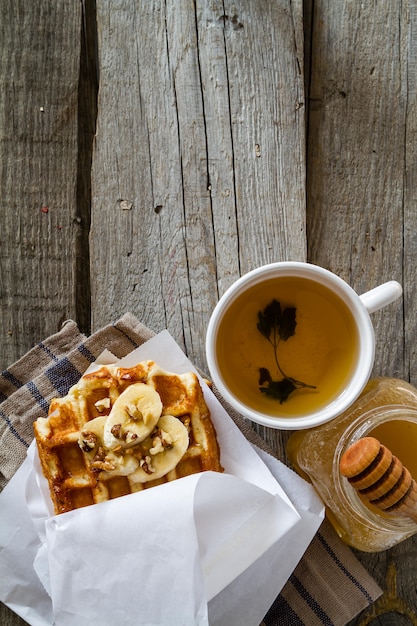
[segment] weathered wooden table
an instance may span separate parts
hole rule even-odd
[[[0,269],[1,311],[0,367],[10,365],[41,339],[58,330],[65,319],[74,318],[84,332],[90,332],[130,311],[155,331],[167,328],[197,366],[205,370],[204,337],[209,316],[220,295],[241,274],[268,261],[308,260],[337,272],[360,293],[392,278],[404,285],[403,301],[373,315],[378,347],[374,374],[401,377],[417,385],[416,260],[417,253],[416,176],[417,131],[416,0],[352,2],[337,0],[164,0],[36,0],[2,0],[0,7],[0,109],[1,191]],[[411,539],[385,553],[357,555],[386,592],[376,605],[353,621],[355,625],[417,624],[416,539]],[[284,459],[285,432],[261,430],[262,435]],[[0,623],[9,626],[25,623],[2,606]]]

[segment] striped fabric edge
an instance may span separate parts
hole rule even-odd
[[[295,626],[299,624],[311,626],[345,626],[347,614],[352,619],[372,603],[382,594],[382,590],[354,556],[349,548],[339,539],[331,525],[326,518],[302,559],[264,618],[264,626]]]
[[[27,450],[33,438],[32,423],[38,417],[47,415],[49,404],[52,398],[66,395],[72,385],[76,383],[91,363],[95,361],[104,349],[109,349],[117,358],[121,358],[156,334],[147,328],[131,314],[127,313],[116,322],[108,325],[87,337],[80,333],[75,322],[68,321],[60,332],[37,345],[24,357],[14,364],[4,372],[1,379],[3,383],[2,392],[5,397],[0,404],[0,488],[4,487],[24,460]],[[71,346],[71,350],[65,351],[64,346]]]
[[[60,331],[40,342],[22,357],[5,370],[0,373],[0,404],[28,382],[34,380],[52,362],[56,362],[87,338],[80,332],[76,323],[71,320],[67,320],[62,326]]]

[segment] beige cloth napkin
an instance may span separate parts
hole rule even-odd
[[[70,320],[63,325],[61,331],[37,345],[21,359],[4,371],[0,377],[0,488],[4,487],[24,460],[28,448],[33,438],[32,422],[41,415],[47,415],[50,398],[64,395],[105,348],[109,349],[116,357],[121,358],[152,337],[154,333],[143,325],[132,314],[127,313],[118,321],[101,329],[88,337],[82,334],[75,323]],[[346,545],[342,543],[328,522],[324,521],[302,559],[285,586],[264,618],[264,626],[343,626],[383,593]],[[272,454],[271,450],[243,418],[228,407],[214,388],[216,395],[248,440]]]

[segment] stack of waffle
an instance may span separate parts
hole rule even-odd
[[[132,368],[120,368],[116,366],[106,366],[85,375],[69,391],[68,396],[52,400],[47,418],[38,418],[34,424],[34,431],[43,472],[49,483],[50,492],[56,514],[112,499],[196,473],[209,470],[221,472],[220,453],[215,430],[197,376],[193,373],[178,375],[165,371],[152,361],[144,361]]]

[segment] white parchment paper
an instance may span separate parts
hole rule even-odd
[[[32,625],[99,624],[112,626],[116,623],[143,625],[253,624],[259,623],[307,547],[323,518],[323,508],[313,489],[278,461],[256,449],[248,442],[206,385],[201,382],[219,439],[225,473],[205,472],[111,501],[56,516],[52,515],[47,488],[38,468],[36,447],[32,445],[27,459],[0,496],[0,598]],[[165,330],[119,362],[127,367],[145,359],[151,359],[167,370],[181,373],[195,369]]]

